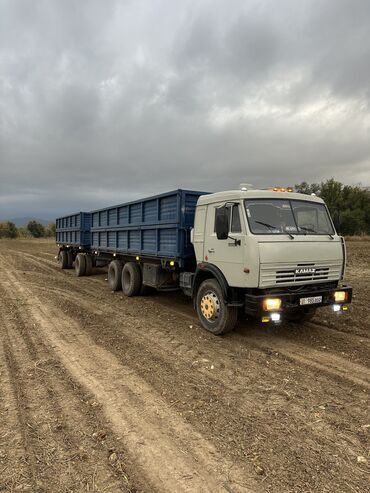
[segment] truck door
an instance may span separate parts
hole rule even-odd
[[[205,227],[207,206],[197,206],[196,211],[194,223],[194,228],[192,232],[192,241],[194,248],[197,262],[203,262],[204,249]]]
[[[223,240],[218,240],[215,231],[215,219],[218,209],[223,203],[217,204],[210,204],[207,209],[204,250],[204,261],[208,262],[218,267],[224,275],[230,286],[237,287],[242,287],[245,285],[244,260],[244,256],[246,241],[246,236],[245,225],[243,224],[240,204],[230,204],[229,209],[229,235],[237,241],[237,242],[230,238]],[[240,245],[236,243],[240,241]]]

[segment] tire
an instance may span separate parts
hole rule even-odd
[[[315,308],[299,308],[289,312],[288,310],[285,314],[285,319],[291,322],[293,322],[297,323],[303,321],[303,322],[308,321],[310,321],[314,316],[316,312]]]
[[[223,294],[219,283],[214,279],[209,279],[202,282],[198,290],[196,298],[196,308],[199,319],[203,327],[214,335],[221,335],[229,332],[233,330],[237,322],[238,314],[238,307],[229,306],[225,303]]]
[[[142,279],[141,270],[139,265],[133,262],[129,262],[124,265],[122,272],[122,290],[125,295],[130,297],[139,295],[141,290],[142,284]]]
[[[84,254],[80,253],[78,253],[75,260],[75,272],[77,277],[85,276],[86,272],[86,257]]]
[[[73,254],[72,250],[67,250],[68,265],[67,269],[72,269],[73,267],[73,263],[74,259],[73,258]]]
[[[114,260],[109,264],[108,271],[108,284],[109,288],[113,291],[118,291],[122,289],[122,271],[123,267],[120,261],[116,260]]]
[[[68,267],[68,254],[67,250],[61,250],[58,255],[58,262],[61,269],[67,269]]]
[[[86,270],[85,274],[86,276],[90,276],[92,274],[93,264],[93,259],[91,255],[86,254],[85,256],[86,264]]]

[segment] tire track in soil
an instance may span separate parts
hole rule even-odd
[[[154,334],[152,333],[146,335],[152,340],[151,351],[153,353],[153,344],[158,346],[158,339],[164,339],[160,341],[165,347],[167,344],[167,353],[168,351],[169,344],[173,344],[172,348],[174,355],[182,359],[197,357],[202,354],[202,351],[198,352],[194,352],[194,347],[198,347],[196,343],[191,346],[188,346],[189,338],[182,340],[181,335],[178,331],[171,334],[166,331],[165,335],[159,326]],[[267,337],[267,343],[258,337],[252,339],[258,339],[258,344],[255,344],[255,340],[251,345],[251,340],[237,334],[233,334],[233,337],[223,339],[220,345],[215,344],[222,358],[223,353],[228,358],[228,350],[225,351],[225,345],[229,346],[230,352],[234,354],[239,345],[246,343],[254,348],[253,356],[256,350],[262,355],[270,355],[277,351],[276,350],[275,345],[276,339],[275,335],[270,341]],[[325,433],[326,439],[330,439],[334,443],[339,446],[338,442],[342,442],[341,447],[343,449],[348,448],[352,438],[341,433],[337,434],[337,430],[321,419],[317,420],[313,415],[312,421],[305,424],[298,421],[296,426],[301,429],[315,434],[319,437],[324,431]],[[104,309],[107,314],[115,315],[115,319],[117,319],[117,301],[118,294],[106,296],[98,296],[97,299],[104,302]],[[276,411],[283,410],[287,407],[287,402],[283,394],[275,396],[277,398],[272,397],[269,403],[269,411],[276,413]],[[241,405],[240,411],[245,415],[249,414],[254,403],[256,409],[260,408],[259,401],[249,399],[245,400],[246,406],[243,405],[243,400],[241,401],[238,399],[236,404]],[[187,313],[183,313],[188,307],[181,307],[180,311],[178,307],[170,309],[166,306],[165,309],[166,312],[170,311],[176,315],[176,316],[181,315],[181,318],[186,319],[193,323],[197,323],[196,318]],[[76,293],[76,289],[80,290],[80,282],[78,287],[77,287],[75,278],[72,286],[77,298],[74,301],[71,296],[68,302],[78,304],[80,299],[83,299],[83,293]],[[148,339],[143,338],[142,327],[137,326],[131,339],[141,338],[143,345],[143,349],[145,350],[144,342],[148,343]],[[288,405],[289,409],[295,411],[296,416],[292,415],[292,420],[299,419],[303,412],[291,400]],[[273,381],[273,373],[268,375],[259,373],[257,368],[253,366],[251,373],[254,374],[259,374],[262,380]],[[311,363],[306,361],[304,365],[308,364],[312,371],[317,374],[316,376],[322,379],[321,371],[316,367],[311,365]],[[263,393],[269,391],[275,391],[271,385],[261,389],[261,397],[262,405],[267,402],[263,398]],[[157,298],[153,301],[147,302],[147,308],[151,309],[152,305],[161,305],[162,300]],[[234,381],[238,382],[239,381],[243,384],[248,386],[248,381],[245,377],[245,375],[239,375]],[[299,354],[302,353],[312,350],[309,347],[300,345],[297,350]],[[211,377],[207,376],[207,369],[201,368],[198,370],[203,373],[204,377],[208,379],[210,378],[215,381],[218,379],[213,376]],[[122,311],[125,317],[127,318],[127,304],[123,304]],[[136,300],[129,300],[135,306],[130,310],[134,312],[138,309],[135,304]],[[104,284],[101,279],[96,279],[95,282],[99,283],[100,287],[104,287]],[[95,296],[91,289],[90,290],[86,290],[90,298]],[[233,388],[226,384],[224,378],[222,378],[222,382],[229,390]],[[235,396],[239,398],[237,389],[234,385]],[[232,376],[229,373],[228,378],[229,382],[233,380]],[[90,283],[94,279],[85,279],[89,285]],[[202,342],[208,342],[206,337],[202,337]],[[63,279],[71,274],[65,273],[66,275],[60,277]],[[342,359],[345,363],[347,360],[340,358],[340,365],[342,365]],[[288,361],[297,361],[288,357],[287,358]],[[323,352],[322,357],[326,358],[327,354]],[[238,350],[239,356],[243,356],[243,354]],[[213,353],[215,348],[212,343],[212,351]],[[348,467],[348,464],[343,464],[344,468]],[[352,443],[351,446],[356,446],[360,445]],[[342,382],[342,376],[337,381]],[[153,325],[151,322],[150,327],[152,331]],[[230,361],[226,361],[229,368]],[[58,267],[54,270],[58,273]],[[167,300],[163,300],[163,304],[168,301]],[[300,371],[303,370],[300,363]],[[331,373],[327,375],[331,378]],[[224,390],[220,388],[220,393]],[[283,338],[285,348],[286,344]],[[248,364],[252,361],[249,359]],[[204,348],[204,344],[200,346]],[[349,392],[353,392],[350,388]],[[234,408],[231,412],[235,412]],[[318,420],[319,424],[315,424]],[[146,303],[145,298],[143,303]],[[321,357],[320,353],[318,356]]]
[[[369,377],[370,373],[367,368],[326,352],[321,352],[311,348],[291,343],[290,341],[274,337],[263,341],[258,338],[248,339],[248,345],[258,350],[278,352],[290,361],[297,362],[301,365],[306,366],[313,372],[321,377],[322,371],[338,381],[345,380],[366,389],[370,388]],[[169,351],[179,357],[187,357],[194,361],[203,360],[201,353],[183,341],[179,342],[178,334],[164,334],[160,328],[156,328],[152,325],[150,330],[153,334],[151,347],[160,345],[162,350]],[[234,392],[237,393],[245,382],[245,374],[239,378],[234,376],[231,380],[229,375],[227,387]],[[246,414],[259,405],[253,399],[246,397],[240,402],[241,408]],[[216,359],[227,356],[231,358],[234,353],[233,346],[227,351],[225,347],[228,343],[227,339],[223,339],[223,345],[218,352]],[[142,332],[141,327],[132,326],[133,332],[131,339],[141,340],[145,343],[148,336]],[[209,369],[201,366],[197,370],[205,376],[217,383],[220,378],[219,372],[215,375],[210,374]],[[198,323],[197,318],[186,314],[181,310],[169,308],[169,312],[186,317],[194,323]],[[83,305],[85,300],[81,294],[76,300],[76,295],[68,296],[71,302]],[[285,401],[283,394],[275,398],[277,407],[282,406]],[[103,310],[117,317],[116,309],[105,305]],[[266,380],[273,381],[273,370],[269,375],[265,375]],[[123,318],[128,318],[126,313]],[[258,367],[253,370],[258,372]],[[335,430],[332,435],[335,436]]]
[[[47,308],[34,298],[32,305],[27,305],[27,309],[43,334],[55,348],[60,358],[75,378],[91,391],[102,404],[103,409],[118,433],[125,436],[125,440],[134,458],[155,487],[160,491],[225,491],[223,484],[227,480],[232,484],[233,480],[227,479],[236,477],[234,487],[235,491],[250,491],[247,486],[239,486],[246,481],[246,472],[236,471],[234,466],[218,454],[214,447],[171,410],[153,390],[140,378],[135,375],[132,370],[121,365],[112,354],[94,345],[90,339],[83,334],[73,320],[64,321],[57,310]],[[23,286],[13,274],[6,272],[14,288],[26,300],[29,295],[27,288]],[[138,414],[136,409],[146,409],[145,415]],[[115,381],[109,378],[110,374],[115,375]],[[53,324],[55,331],[48,330]],[[89,354],[84,350],[89,346]]]
[[[268,346],[265,342],[262,343],[257,339],[247,341],[255,347],[259,347],[265,349],[277,350],[287,357],[311,368],[328,373],[336,378],[346,379],[355,384],[368,389],[370,388],[370,372],[367,368],[326,352],[324,353],[310,348],[310,356],[302,354],[307,351],[305,346],[294,344],[287,340],[279,341],[274,338]],[[165,308],[170,312],[187,317],[194,323],[199,325],[197,318],[184,313],[182,310],[177,310],[173,308]],[[34,256],[28,255],[40,266],[40,262]],[[364,344],[363,338],[356,336],[354,337]],[[321,328],[326,328],[324,325],[312,324]],[[85,292],[89,293],[89,296],[93,295],[90,290],[86,289]],[[331,333],[335,330],[327,328]]]
[[[291,400],[287,391],[282,392],[278,390],[276,385],[270,384],[265,387],[261,386],[260,395],[249,396],[245,391],[249,386],[250,382],[239,361],[233,361],[233,354],[223,347],[212,356],[211,360],[204,359],[202,353],[197,351],[195,347],[178,340],[179,333],[165,333],[161,327],[151,324],[150,329],[151,353],[167,361],[172,361],[176,359],[199,362],[200,366],[195,366],[194,370],[200,374],[205,381],[211,381],[210,387],[217,388],[219,396],[225,396],[224,408],[230,407],[230,395],[237,400],[237,407],[230,409],[235,417],[240,415],[240,419],[247,418],[258,411],[262,413],[266,411],[266,405],[272,414],[283,410],[289,401],[289,413],[297,422],[298,428],[309,430],[311,434],[322,437],[322,431],[324,426],[326,439],[330,439],[343,449],[348,447],[347,437],[338,438],[338,430],[328,423],[314,427],[311,422],[307,422],[306,416],[302,415],[302,409]],[[248,373],[258,374],[264,382],[274,382],[276,375],[276,367],[265,368],[248,357]],[[130,331],[125,333],[131,345],[141,341],[141,348],[136,351],[144,353],[147,345],[149,333],[143,333],[141,326],[130,324]],[[211,361],[219,361],[222,356],[227,363],[227,369],[218,367],[216,373],[210,371]],[[105,305],[106,314],[115,315],[115,321],[121,319],[123,325],[127,320],[127,314],[121,316]],[[272,351],[260,344],[255,346],[261,354],[261,347],[269,354],[276,354],[277,348]],[[80,296],[70,300],[78,306],[80,302]],[[312,370],[316,371],[318,367],[305,361],[305,365],[313,366]],[[266,402],[266,394],[267,390],[269,394],[268,402]],[[291,361],[296,362],[291,358],[284,358]],[[322,379],[321,371],[317,374]],[[357,442],[357,446],[361,447],[361,443]],[[279,350],[280,355],[285,353]]]
[[[132,491],[124,473],[117,475],[114,468],[121,462],[116,452],[117,459],[113,464],[109,463],[107,451],[98,449],[92,437],[94,428],[84,417],[86,410],[81,409],[81,393],[78,399],[71,390],[71,385],[65,385],[60,376],[60,369],[56,370],[46,350],[41,351],[40,346],[44,347],[40,340],[36,344],[32,341],[27,323],[27,314],[22,314],[13,306],[12,317],[2,315],[3,327],[2,335],[6,339],[4,356],[8,366],[11,384],[14,390],[13,423],[7,423],[8,434],[15,429],[22,429],[23,457],[28,469],[26,476],[16,459],[15,449],[7,442],[8,454],[12,456],[11,466],[16,475],[1,479],[0,486],[7,487],[9,491],[51,492],[72,491],[102,491],[109,487],[122,492]],[[0,309],[2,314],[9,313],[12,301],[8,298],[2,281]],[[18,422],[14,424],[14,414],[18,415]],[[92,423],[98,423],[96,419],[91,418]],[[95,464],[98,458],[99,467]]]
[[[22,486],[22,491],[31,493],[31,488],[33,484],[32,475],[29,465],[26,460],[26,455],[24,429],[25,421],[19,411],[18,400],[19,396],[12,373],[12,365],[10,360],[8,348],[5,343],[3,331],[6,326],[2,309],[0,315],[1,325],[2,329],[0,347],[0,376],[1,380],[0,393],[0,416],[1,420],[0,439],[0,490],[13,491]]]

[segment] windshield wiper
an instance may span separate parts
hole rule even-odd
[[[254,220],[254,222],[265,226],[271,230],[280,230],[277,227],[264,222]],[[294,239],[294,236],[289,232],[285,230],[283,231],[292,239]]]
[[[299,226],[299,229],[310,232],[317,234],[318,233],[315,229],[302,226]]]
[[[317,231],[311,228],[303,227],[305,226],[302,226],[298,227],[302,230],[314,233],[315,234],[319,234],[319,231]],[[330,232],[326,231],[320,230],[321,231],[324,233],[329,235],[331,239],[334,239],[334,237]]]
[[[271,230],[275,230],[279,229],[277,227],[264,222],[258,221],[255,220],[254,222],[258,224],[264,225],[265,226]]]

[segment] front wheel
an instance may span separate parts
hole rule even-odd
[[[238,316],[238,311],[237,307],[229,306],[225,303],[224,297],[219,283],[214,279],[210,279],[203,281],[198,290],[196,298],[196,305],[197,313],[203,327],[207,330],[215,335],[221,335],[233,330],[236,324]]]

